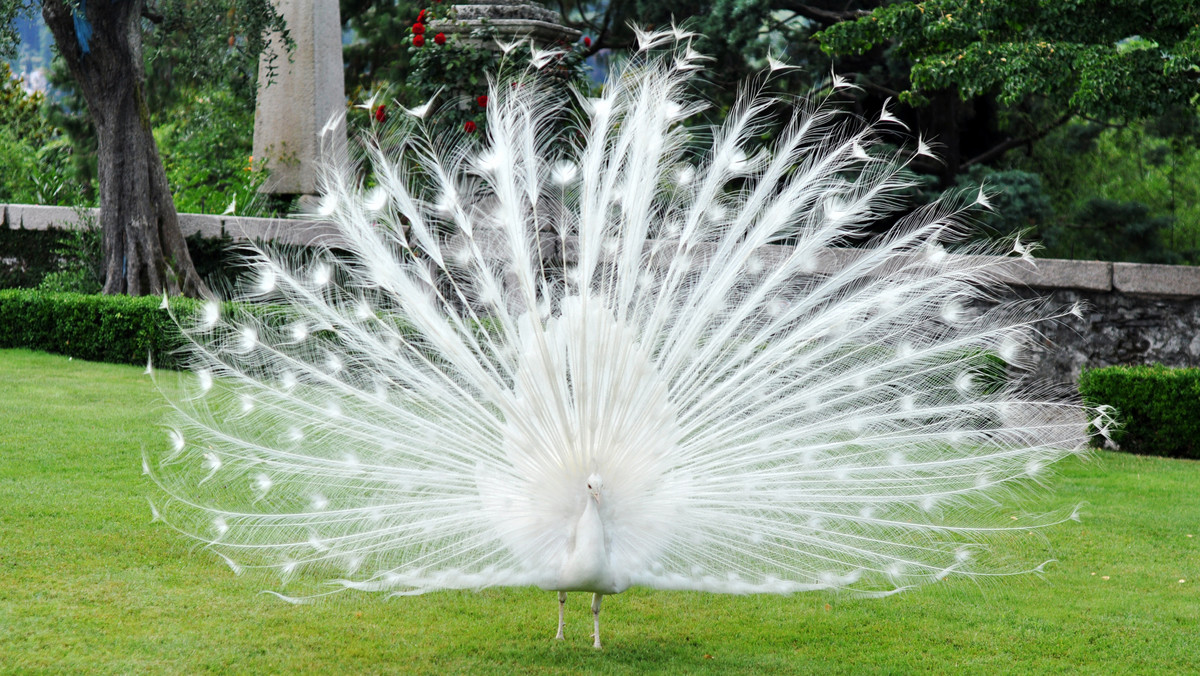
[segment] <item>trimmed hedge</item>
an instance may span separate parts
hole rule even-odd
[[[1116,366],[1094,369],[1085,369],[1081,375],[1079,389],[1084,400],[1090,405],[1108,405],[1114,407],[1120,425],[1114,434],[1114,439],[1123,451],[1146,454],[1200,459],[1200,368],[1170,368],[1158,364],[1151,366]]]
[[[46,292],[22,289],[0,290],[0,348],[25,348],[56,353],[93,361],[142,365],[151,354],[156,367],[173,368],[180,366],[178,350],[183,344],[179,330],[166,311],[160,308],[163,298],[153,296],[135,297]],[[189,316],[197,310],[199,301],[181,297],[170,300],[176,316]]]

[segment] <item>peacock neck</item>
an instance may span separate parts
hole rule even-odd
[[[610,566],[610,559],[605,540],[605,533],[603,521],[596,499],[589,495],[582,513],[575,526],[574,533],[557,587],[561,591],[586,591],[600,593],[612,593],[616,586]]]
[[[576,539],[574,551],[600,557],[607,561],[608,557],[605,542],[605,530],[596,499],[589,496],[582,514],[576,526]]]

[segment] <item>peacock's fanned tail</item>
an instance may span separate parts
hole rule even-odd
[[[531,75],[490,87],[486,139],[432,137],[418,118],[365,139],[362,166],[347,161],[329,170],[319,215],[338,224],[337,240],[308,262],[250,252],[251,275],[230,305],[209,304],[185,326],[195,378],[173,407],[167,451],[145,466],[166,493],[155,512],[235,567],[268,566],[287,579],[331,581],[304,593],[346,587],[409,593],[438,589],[533,584],[552,588],[586,498],[580,486],[591,473],[605,478],[601,511],[613,567],[622,585],[729,592],[782,592],[833,587],[883,594],[954,572],[987,575],[1030,569],[1039,562],[978,561],[997,537],[1026,535],[1033,520],[1012,521],[994,508],[1015,488],[1037,482],[1048,465],[1085,447],[1087,418],[1103,429],[1109,420],[1020,375],[1039,323],[1057,314],[1042,302],[1003,300],[1009,266],[1032,264],[1018,241],[1014,257],[962,243],[970,214],[988,205],[982,192],[899,216],[911,153],[883,143],[894,118],[856,121],[819,102],[793,101],[750,88],[709,136],[680,124],[704,108],[688,92],[702,58],[669,33],[646,33],[638,56],[609,79],[600,98],[564,96]],[[767,149],[754,145],[783,110],[792,111]],[[886,217],[897,224],[862,248],[868,227]]]

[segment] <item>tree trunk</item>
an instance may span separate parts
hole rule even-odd
[[[944,90],[931,97],[929,108],[931,112],[931,125],[926,132],[937,141],[940,146],[937,150],[940,159],[938,173],[940,181],[938,186],[944,189],[954,186],[962,156],[962,140],[960,118],[962,104],[956,91]]]
[[[42,11],[58,47],[87,104],[97,134],[100,219],[103,235],[106,277],[103,293],[138,295],[168,293],[198,296],[204,287],[190,258],[152,131],[143,88],[145,77],[142,58],[141,15],[144,0],[80,0],[74,13],[66,0],[43,0]]]

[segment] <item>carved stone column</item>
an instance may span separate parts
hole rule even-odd
[[[266,53],[261,60],[253,144],[255,163],[265,161],[270,175],[261,192],[280,194],[316,194],[316,169],[319,158],[326,152],[341,152],[346,146],[345,101],[340,14],[337,0],[274,0],[287,25],[296,47],[290,58],[283,43],[275,36],[267,50],[274,53],[276,70],[274,82],[267,83]]]
[[[475,2],[452,5],[452,19],[440,19],[431,23],[430,28],[433,33],[442,32],[448,35],[456,34],[462,39],[468,39],[472,31],[486,26],[495,29],[497,40],[505,42],[523,38],[531,38],[538,46],[547,47],[561,41],[572,44],[582,36],[579,31],[563,26],[558,12],[542,7],[539,3],[528,0],[480,0]]]

